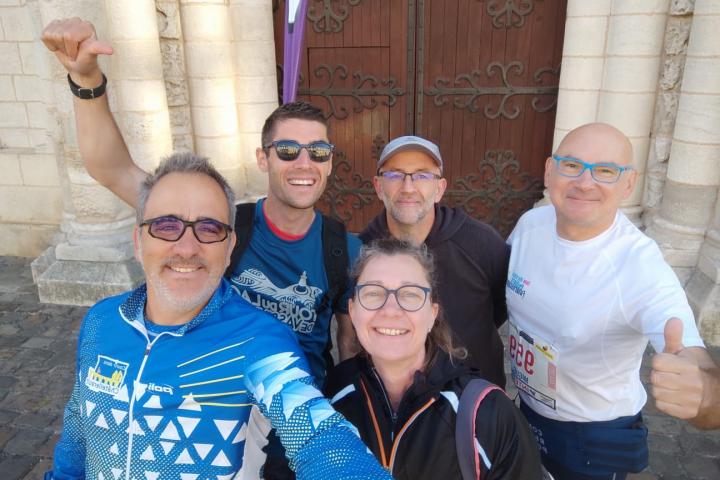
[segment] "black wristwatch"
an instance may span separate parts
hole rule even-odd
[[[77,97],[81,99],[93,99],[101,96],[105,94],[107,82],[106,76],[102,73],[102,83],[98,87],[92,88],[87,88],[77,85],[71,78],[69,73],[67,77],[71,92]]]

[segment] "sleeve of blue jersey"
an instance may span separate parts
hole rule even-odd
[[[82,416],[79,398],[80,385],[79,376],[81,366],[80,357],[78,352],[76,360],[76,368],[75,381],[71,395],[64,411],[63,426],[60,438],[54,450],[53,465],[53,472],[46,474],[46,480],[81,480],[85,478],[85,462],[86,452],[82,426]],[[87,313],[81,327],[78,342],[78,351],[80,353],[84,340],[87,323],[92,321],[92,317],[95,313],[95,307]]]
[[[250,399],[270,421],[286,450],[286,454],[299,479],[330,478],[391,478],[386,470],[381,467],[359,438],[356,429],[341,415],[335,411],[314,384],[306,363],[294,338],[290,334],[286,337],[278,331],[271,343],[256,346],[269,354],[254,361],[246,369],[244,377]]]

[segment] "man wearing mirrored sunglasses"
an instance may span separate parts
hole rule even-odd
[[[390,236],[417,244],[425,244],[436,260],[438,275],[438,294],[456,343],[468,349],[467,363],[481,371],[485,378],[501,386],[505,385],[503,346],[497,330],[506,320],[505,289],[509,251],[502,239],[492,227],[468,216],[462,209],[439,205],[448,183],[443,176],[443,161],[438,146],[424,138],[414,136],[403,136],[390,141],[381,152],[373,182],[377,195],[386,207],[360,235],[364,243]]]
[[[654,241],[638,230],[618,208],[632,194],[638,174],[632,167],[632,145],[625,135],[611,125],[596,123],[579,127],[568,133],[545,165],[545,184],[551,204],[524,213],[508,240],[512,251],[506,292],[510,326],[508,349],[514,383],[521,392],[521,407],[537,437],[545,466],[557,480],[622,480],[630,472],[641,471],[647,464],[647,432],[640,412],[648,398],[638,375],[644,351],[649,340],[657,352],[688,359],[698,367],[712,365],[695,325],[683,288]],[[662,397],[667,406],[678,402],[685,394],[664,377]],[[684,417],[701,417],[701,401],[689,394]]]
[[[324,379],[327,358],[323,354],[328,344],[331,316],[337,312],[339,319],[339,349],[341,358],[347,358],[345,338],[352,338],[352,328],[346,315],[346,301],[339,295],[329,301],[326,295],[330,289],[323,261],[324,253],[321,231],[325,219],[313,209],[315,204],[324,191],[332,166],[333,145],[329,142],[327,122],[321,110],[302,101],[280,106],[266,120],[262,130],[261,146],[255,151],[258,168],[269,175],[268,197],[257,202],[249,244],[245,247],[232,275],[233,284],[246,299],[258,307],[272,313],[296,332],[319,383]],[[93,25],[78,18],[52,21],[44,30],[42,40],[69,72],[68,78],[73,90],[79,146],[85,166],[91,176],[132,206],[137,206],[137,193],[147,174],[132,159],[109,109],[105,87],[106,80],[97,63],[98,55],[112,55],[112,46],[97,39]],[[360,243],[353,235],[345,235],[346,251],[351,262],[356,256]]]
[[[233,228],[235,212],[234,195],[228,184],[207,160],[190,154],[176,154],[164,161],[140,186],[134,242],[135,254],[146,274],[146,283],[136,290],[103,300],[89,310],[79,333],[76,382],[65,410],[62,435],[55,449],[53,471],[45,475],[47,480],[178,478],[260,478],[264,456],[261,449],[271,425],[276,429],[298,478],[390,478],[358,438],[355,429],[331,407],[314,385],[310,369],[293,333],[270,315],[255,308],[240,298],[223,275],[236,240]]]

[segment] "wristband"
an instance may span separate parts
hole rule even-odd
[[[69,73],[67,77],[71,92],[77,97],[81,99],[93,99],[101,96],[105,94],[107,82],[106,76],[102,73],[102,83],[98,87],[92,88],[87,88],[77,85],[71,78]]]

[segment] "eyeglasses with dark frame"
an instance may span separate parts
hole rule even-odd
[[[366,283],[355,286],[355,294],[358,301],[363,308],[370,311],[379,310],[386,304],[390,294],[393,294],[400,308],[408,312],[414,312],[419,310],[425,305],[429,293],[431,292],[431,288],[418,285],[404,285],[396,289],[389,289],[379,284]]]
[[[146,220],[141,223],[139,227],[148,226],[148,235],[158,239],[170,242],[176,242],[183,236],[187,228],[191,228],[196,239],[201,243],[210,244],[224,241],[233,229],[227,224],[211,218],[200,218],[194,221],[187,221],[172,215],[167,215]]]
[[[574,157],[566,156],[552,155],[557,167],[557,173],[563,176],[574,178],[580,177],[586,169],[590,170],[591,176],[596,182],[612,184],[617,182],[624,171],[633,169],[633,166],[622,166],[612,162],[600,163],[588,163]]]
[[[389,171],[378,172],[378,175],[387,181],[395,183],[396,182],[400,183],[404,182],[406,177],[410,177],[412,182],[428,182],[432,180],[437,180],[441,178],[441,175],[432,172],[422,171],[410,173],[394,170],[387,170]]]
[[[263,146],[264,149],[275,148],[278,158],[284,161],[292,161],[298,158],[303,148],[305,148],[311,160],[315,162],[322,163],[329,161],[334,150],[334,145],[324,141],[316,141],[306,144],[302,144],[293,140],[277,140]]]

